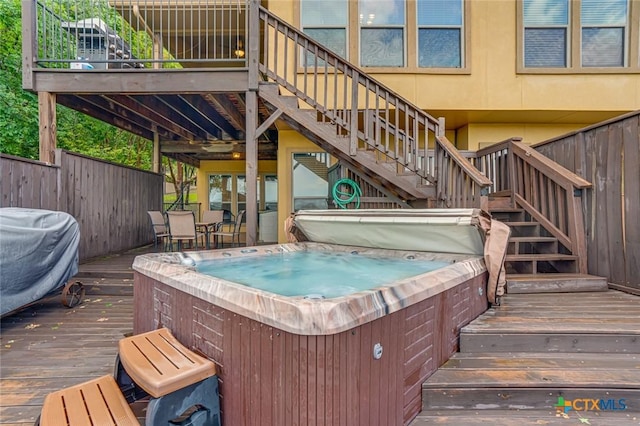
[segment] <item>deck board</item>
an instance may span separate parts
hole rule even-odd
[[[63,307],[60,295],[50,296],[0,320],[0,424],[4,426],[11,425],[32,425],[39,414],[44,397],[50,392],[108,374],[113,373],[118,341],[133,330],[133,273],[131,267],[134,257],[150,250],[143,248],[125,254],[95,259],[79,266],[79,272],[74,279],[80,281],[85,285],[87,292],[80,305],[70,309]]]

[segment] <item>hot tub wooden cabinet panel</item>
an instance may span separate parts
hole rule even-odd
[[[300,335],[284,331],[235,313],[136,272],[134,298],[135,302],[134,331],[140,333],[162,326],[168,327],[184,345],[201,351],[216,362],[219,376],[223,424],[232,426],[255,425],[341,425],[384,426],[408,424],[421,410],[421,384],[456,351],[460,328],[488,309],[486,297],[486,273],[482,273],[440,293],[395,312],[343,332],[329,335]],[[382,347],[382,357],[374,359],[374,346],[379,343]]]

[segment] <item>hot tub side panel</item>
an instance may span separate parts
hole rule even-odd
[[[485,295],[486,274],[471,279],[445,292],[389,315],[342,333],[324,336],[304,336],[285,332],[234,313],[177,290],[136,272],[134,299],[135,304],[134,331],[139,333],[163,326],[168,327],[183,344],[201,351],[217,363],[224,424],[231,425],[375,425],[384,426],[408,424],[421,410],[421,384],[458,349],[459,329],[488,308]],[[382,357],[377,360],[372,356],[375,343],[382,344]]]

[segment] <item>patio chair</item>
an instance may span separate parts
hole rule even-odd
[[[163,250],[166,250],[169,237],[169,233],[166,225],[165,218],[161,211],[147,211],[150,219],[154,235],[154,248],[157,248],[159,240],[162,244]]]
[[[236,216],[235,221],[230,229],[214,232],[212,234],[217,240],[220,236],[220,247],[224,246],[224,237],[230,237],[232,246],[236,247],[236,241],[239,247],[240,243],[241,225],[245,215],[245,210],[241,210]]]
[[[182,251],[182,242],[189,242],[192,249],[193,248],[198,249],[198,238],[202,239],[203,245],[204,248],[204,241],[205,233],[197,231],[195,223],[195,216],[193,211],[167,211],[167,215],[169,227],[169,241],[170,247],[172,250],[174,241],[177,242],[177,250]]]

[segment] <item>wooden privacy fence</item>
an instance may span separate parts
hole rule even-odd
[[[123,166],[65,151],[57,150],[56,154],[57,164],[53,165],[6,155],[0,155],[1,190],[0,207],[13,207],[36,208],[68,212],[78,221],[81,236],[79,254],[81,260],[123,251],[149,243],[152,239],[151,227],[146,211],[162,209],[163,177],[158,174]]]
[[[640,290],[640,110],[536,145],[535,150],[587,180],[593,183],[593,188],[582,197],[582,207],[585,214],[585,227],[589,273],[606,277],[612,283]]]

